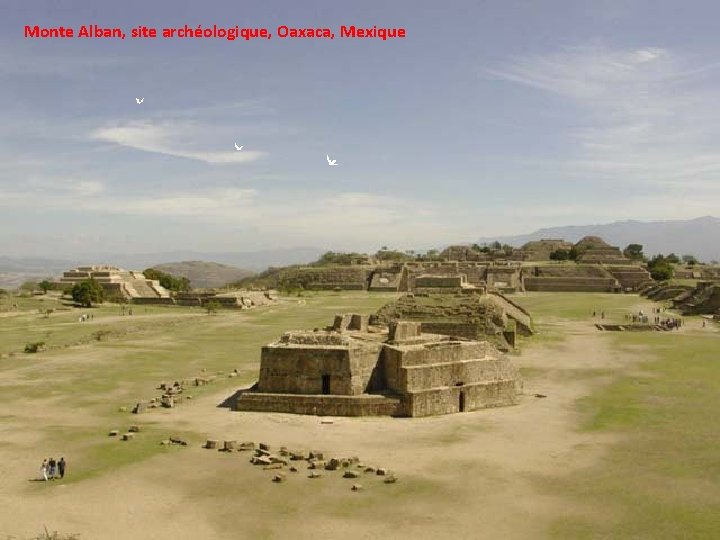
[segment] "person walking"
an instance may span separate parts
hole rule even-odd
[[[44,459],[41,466],[41,474],[45,482],[48,480],[48,463],[47,459]]]
[[[61,457],[57,464],[59,477],[62,479],[64,478],[66,467],[66,463],[64,459],[64,457]]]
[[[55,458],[51,457],[48,463],[48,468],[49,470],[48,475],[49,479],[54,480],[55,478],[56,467],[56,463]]]

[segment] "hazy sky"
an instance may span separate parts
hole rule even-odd
[[[620,219],[668,219],[717,214],[720,207],[720,92],[720,6],[715,2],[566,0],[428,1],[135,1],[1,1],[0,6],[0,254],[64,256],[100,251],[153,252],[176,250],[233,251],[308,245],[337,249],[422,248],[497,234],[529,232],[543,226],[605,222]],[[110,26],[179,26],[183,25],[266,26],[274,35],[278,25],[331,27],[338,35],[340,24],[407,28],[407,39],[391,41],[361,40],[175,40],[25,39],[23,25]],[[326,153],[340,163],[329,168]]]

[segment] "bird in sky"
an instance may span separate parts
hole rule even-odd
[[[136,98],[137,105],[138,104],[139,104],[143,103],[144,99],[144,97],[142,98]]]
[[[238,151],[242,150],[243,146],[238,146],[236,142],[235,145],[235,149]]]
[[[338,165],[336,161],[338,160],[331,160],[329,156],[329,155],[326,154],[326,158],[329,166],[336,166]]]

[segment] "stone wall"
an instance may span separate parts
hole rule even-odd
[[[652,280],[650,273],[645,269],[639,266],[608,266],[607,269],[610,273],[620,284],[623,289],[638,290],[639,286],[647,282]]]
[[[495,407],[508,406],[518,403],[518,384],[511,380],[503,380],[456,387],[435,389],[408,395],[403,399],[402,408],[402,416],[417,417],[463,412]]]
[[[569,277],[523,277],[524,288],[527,291],[562,292],[616,292],[619,288],[617,281],[613,278],[591,278]]]
[[[372,268],[360,266],[332,266],[330,267],[302,267],[285,270],[280,277],[281,283],[286,283],[312,290],[331,290],[335,289],[350,290],[368,290]]]
[[[379,345],[362,348],[348,348],[341,346],[334,347],[317,345],[312,348],[296,347],[291,345],[281,347],[270,345],[262,348],[261,366],[258,390],[263,392],[299,394],[323,394],[323,376],[329,376],[329,393],[341,395],[358,395],[365,392],[370,382],[380,349]]]
[[[403,410],[400,399],[378,395],[348,396],[277,394],[262,394],[249,391],[240,393],[236,400],[234,410],[257,412],[274,412],[298,414],[328,416],[348,416],[352,417],[365,416],[400,416]]]

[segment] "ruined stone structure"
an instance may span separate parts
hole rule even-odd
[[[571,291],[590,292],[618,292],[620,287],[615,278],[604,269],[598,266],[569,264],[563,265],[554,265],[527,267],[523,269],[523,287],[528,291],[565,292]]]
[[[203,307],[212,302],[214,302],[225,308],[245,309],[274,303],[276,299],[276,291],[259,291],[239,290],[225,293],[201,292],[195,292],[179,293],[173,297],[174,304],[185,306],[196,306]]]
[[[673,308],[678,310],[684,315],[696,314],[713,315],[720,315],[720,284],[710,281],[698,283],[694,289],[680,294],[673,299]]]
[[[280,284],[288,284],[316,290],[361,290],[395,292],[440,293],[455,294],[460,291],[464,293],[541,291],[606,292],[635,291],[651,279],[647,270],[638,263],[626,259],[618,247],[611,246],[599,237],[587,236],[574,245],[563,240],[547,239],[527,243],[508,257],[502,252],[485,253],[472,246],[451,246],[442,251],[441,260],[419,260],[403,262],[375,262],[370,264],[294,267],[286,269],[280,275]],[[578,252],[578,262],[550,262],[550,253],[559,250],[569,251],[573,248]],[[538,261],[538,265],[528,264],[529,261]]]
[[[62,289],[69,287],[86,280],[93,279],[101,285],[105,291],[111,294],[116,294],[127,299],[138,300],[147,299],[162,302],[170,299],[170,292],[159,284],[159,281],[146,279],[142,272],[124,270],[114,266],[94,265],[80,267],[63,273],[62,278],[57,282],[56,287]]]
[[[561,239],[542,239],[538,241],[532,241],[525,244],[519,249],[514,251],[510,258],[513,260],[526,261],[546,261],[550,260],[550,254],[556,251],[561,250],[569,251],[574,245]]]
[[[390,324],[400,321],[411,321],[420,323],[422,332],[459,337],[475,340],[488,340],[500,350],[507,351],[515,348],[516,334],[527,336],[533,333],[531,317],[525,310],[501,294],[492,293],[487,295],[445,294],[410,294],[403,296],[381,308],[370,320],[376,324]]]
[[[574,246],[579,256],[577,262],[586,263],[594,263],[621,264],[630,262],[623,254],[618,247],[610,245],[601,238],[596,236],[586,236],[578,242]]]
[[[473,246],[465,245],[454,245],[453,246],[449,246],[439,255],[444,261],[485,262],[492,260],[492,256],[488,253],[481,252]]]
[[[391,324],[390,329],[367,326],[367,316],[337,316],[333,326],[327,330],[291,332],[284,334],[279,341],[263,347],[259,381],[253,388],[239,393],[235,399],[235,410],[345,416],[384,415],[413,417],[453,413],[515,404],[522,389],[522,381],[518,371],[507,358],[489,342],[422,333],[420,323],[403,321]]]

